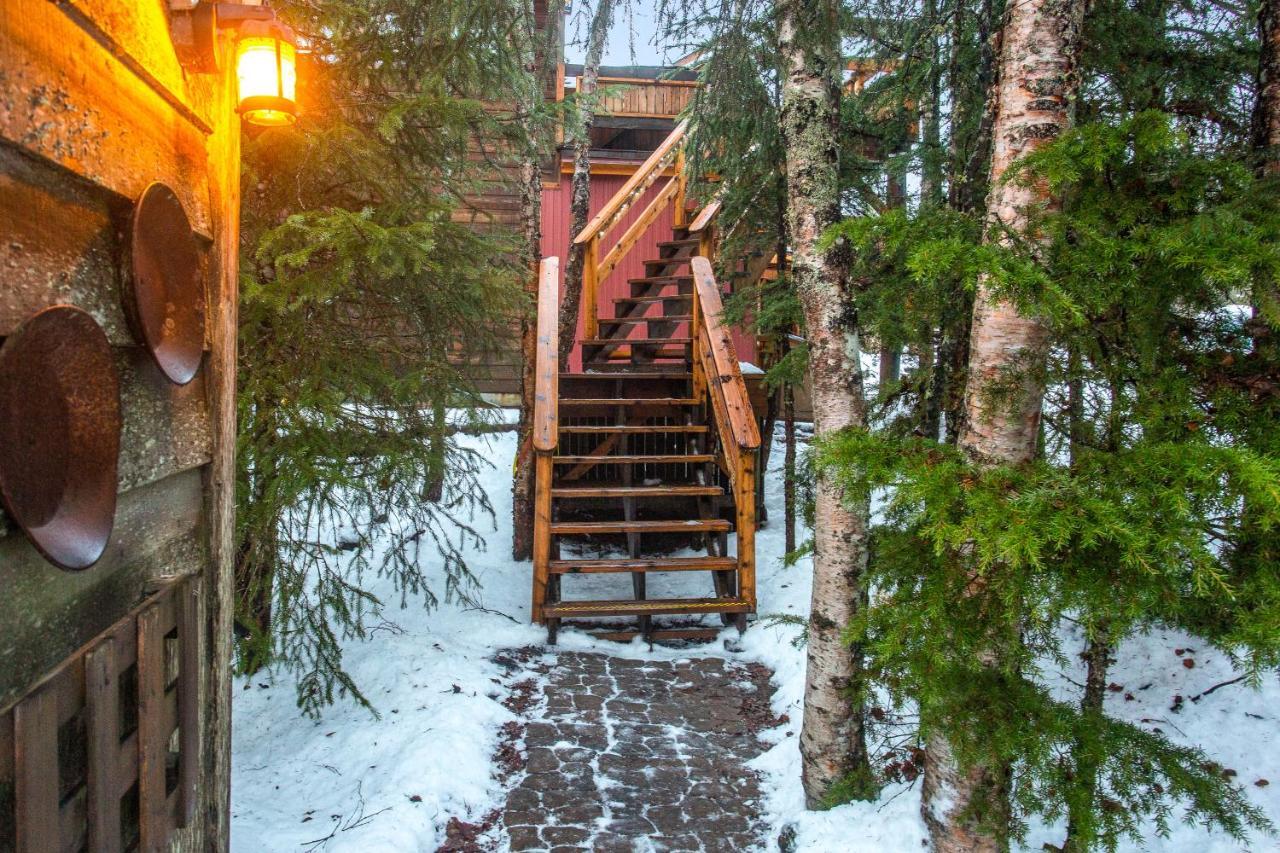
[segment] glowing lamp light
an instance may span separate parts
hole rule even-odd
[[[274,20],[247,20],[240,26],[236,52],[236,67],[239,89],[239,111],[244,121],[258,126],[277,127],[293,124],[297,119],[296,98],[296,49],[293,31]]]

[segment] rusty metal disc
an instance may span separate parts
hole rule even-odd
[[[176,194],[167,186],[157,183],[148,187],[139,199],[132,217],[131,251],[132,265],[131,286],[125,288],[126,308],[135,332],[150,351],[161,370],[171,380],[179,385],[191,382],[200,367],[204,338],[205,309],[203,280],[198,249],[186,214]]]
[[[110,538],[116,505],[118,456],[121,427],[119,379],[108,338],[90,315],[74,306],[53,306],[32,316],[0,346],[0,495],[5,507],[42,555],[63,569],[87,569],[100,558]]]

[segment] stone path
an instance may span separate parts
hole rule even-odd
[[[667,661],[624,660],[600,654],[565,652],[538,666],[545,671],[545,684],[523,681],[529,722],[524,728],[523,775],[509,795],[502,818],[513,851],[697,851],[742,853],[764,844],[759,803],[759,779],[745,764],[764,750],[756,733],[783,721],[771,719],[769,671],[760,665],[745,666],[712,657]]]

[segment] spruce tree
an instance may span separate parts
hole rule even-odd
[[[510,125],[488,107],[527,72],[514,62],[507,41],[513,11],[507,2],[430,3],[378,0],[358,6],[324,0],[278,6],[311,51],[303,70],[303,112],[297,128],[266,131],[249,139],[245,154],[240,369],[238,517],[241,552],[237,569],[243,670],[274,662],[297,677],[299,706],[312,715],[343,692],[366,701],[342,664],[342,643],[382,623],[387,602],[369,590],[372,577],[389,576],[403,606],[411,597],[430,607],[442,598],[466,599],[476,589],[463,550],[483,543],[483,512],[492,511],[476,479],[489,461],[455,442],[453,431],[484,418],[459,348],[479,359],[503,332],[501,321],[523,307],[511,235],[483,232],[466,222],[469,201],[493,175],[474,166],[476,146],[493,151],[512,140]]]

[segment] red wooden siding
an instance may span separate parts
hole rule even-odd
[[[598,310],[601,317],[613,316],[613,299],[629,296],[628,279],[644,277],[644,260],[659,257],[657,243],[672,239],[672,210],[668,209],[661,214],[633,249],[601,284],[599,290]],[[570,230],[571,178],[565,175],[557,187],[544,188],[543,193],[541,249],[544,257],[557,256],[561,258],[561,285],[563,297],[563,271],[571,237]],[[599,255],[601,260],[644,210],[653,197],[665,186],[665,180],[659,180],[627,213],[604,240]],[[626,175],[593,175],[591,186],[590,216],[594,216],[621,187],[628,180]],[[734,342],[741,361],[755,362],[755,337],[734,328]],[[570,371],[581,372],[581,352],[576,347],[570,361]],[[640,326],[632,334],[637,337],[643,336]],[[580,340],[582,330],[581,318],[577,329]],[[679,329],[677,335],[687,335],[687,329]]]

